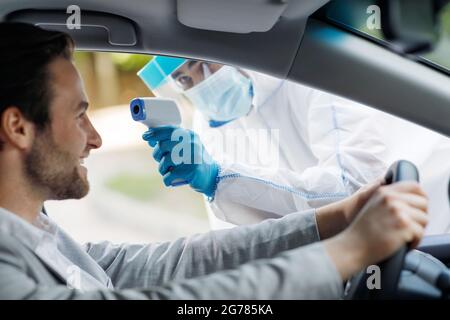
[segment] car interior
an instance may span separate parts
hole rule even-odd
[[[376,1],[352,0],[226,0],[111,0],[107,3],[91,0],[77,0],[82,16],[80,29],[66,29],[67,8],[74,3],[70,0],[23,0],[0,0],[0,22],[11,21],[31,23],[49,29],[67,32],[74,38],[77,50],[133,53],[174,56],[239,66],[296,82],[356,101],[410,121],[450,137],[450,66],[428,57],[439,39],[438,16],[441,11],[450,7],[449,0],[382,0]],[[368,275],[362,271],[346,284],[345,299],[435,299],[450,298],[450,235],[426,236],[415,251],[404,248],[379,266],[386,275],[381,290],[368,290],[365,285]],[[383,34],[377,36],[352,24],[361,11],[365,13],[370,4],[377,4],[382,10]],[[419,174],[413,164],[401,161],[392,165],[387,175],[388,181],[417,180]],[[418,11],[421,15],[420,24],[414,15]]]

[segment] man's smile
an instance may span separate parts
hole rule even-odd
[[[87,169],[84,165],[84,161],[85,157],[83,157],[79,159],[79,166],[81,173],[82,171],[85,176],[87,173]]]

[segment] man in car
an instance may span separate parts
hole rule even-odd
[[[303,299],[339,298],[342,294],[342,282],[358,271],[389,256],[408,242],[414,247],[422,236],[427,220],[427,200],[419,185],[410,181],[382,187],[375,183],[347,199],[315,210],[293,213],[277,220],[267,220],[258,224],[183,238],[169,243],[138,245],[114,245],[108,242],[80,246],[40,210],[45,200],[82,199],[89,191],[86,167],[81,166],[91,150],[101,147],[101,138],[86,115],[88,104],[82,81],[72,61],[73,41],[63,33],[46,31],[27,24],[0,23],[0,143],[0,298],[8,299]]]

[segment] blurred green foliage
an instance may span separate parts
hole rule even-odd
[[[439,43],[435,47],[434,51],[424,56],[427,59],[437,64],[450,70],[450,4],[443,9],[441,17],[441,33]]]
[[[93,54],[91,52],[83,51],[75,51],[74,56],[75,60],[77,61],[84,60],[88,59],[89,55]]]
[[[110,53],[111,60],[114,64],[120,71],[129,72],[136,72],[140,70],[144,66],[154,57],[150,55],[140,54],[116,53]],[[76,51],[74,55],[76,61],[80,61],[80,62],[88,60],[92,56],[94,52],[82,51]]]
[[[443,28],[444,32],[446,32],[449,37],[450,35],[450,4],[449,4],[443,9],[442,18],[443,24]]]
[[[107,188],[111,190],[122,194],[133,199],[140,201],[148,201],[153,199],[157,194],[161,192],[161,178],[156,175],[141,175],[126,173],[120,173],[108,179],[105,183]]]
[[[146,65],[154,56],[148,55],[136,54],[116,53],[112,53],[111,58],[113,62],[118,68],[119,70],[127,72],[136,72]]]

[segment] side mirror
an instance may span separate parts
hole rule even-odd
[[[385,38],[392,44],[394,50],[400,53],[407,54],[421,54],[432,50],[439,38],[439,12],[445,5],[449,3],[449,0],[379,0],[379,4],[381,11],[382,27]]]

